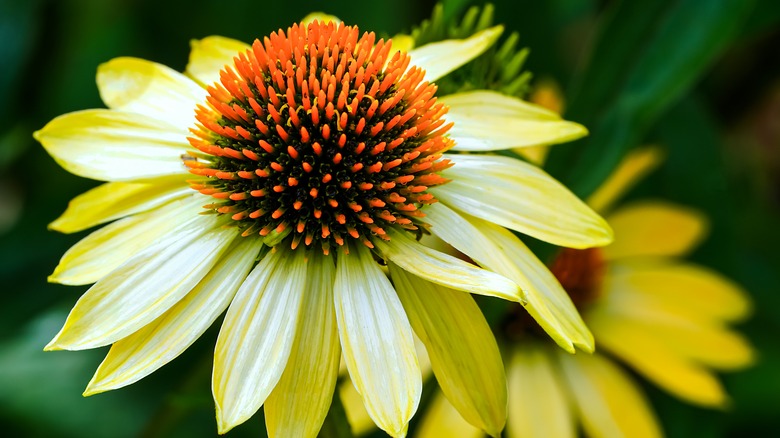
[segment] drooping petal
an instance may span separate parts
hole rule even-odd
[[[498,437],[503,429],[506,421],[506,383],[503,365],[496,341],[480,309],[469,295],[439,286],[412,275],[390,262],[389,269],[397,292],[414,330],[423,342],[430,357],[433,371],[442,390],[449,400],[467,421],[485,431],[491,436]]]
[[[307,270],[304,251],[291,251],[279,245],[275,250],[262,259],[240,287],[228,310],[217,340],[212,381],[212,391],[216,403],[218,431],[223,434],[250,418],[261,406],[278,382],[287,364],[299,326],[302,298],[305,293]]]
[[[588,315],[588,322],[599,342],[600,347],[618,357],[654,383],[676,396],[696,404],[715,407],[724,405],[727,401],[727,396],[719,381],[711,371],[676,352],[652,331],[633,322],[631,318],[595,313]]]
[[[521,303],[524,299],[520,287],[512,281],[498,274],[485,270],[449,255],[427,247],[399,232],[388,230],[390,241],[384,241],[377,239],[375,243],[385,257],[402,268],[429,281],[451,288],[478,294],[497,297]]]
[[[426,207],[426,221],[432,225],[431,231],[482,266],[512,280],[522,288],[527,299],[526,310],[562,348],[574,353],[574,344],[587,351],[593,351],[593,338],[567,294],[556,279],[547,268],[514,234],[500,226],[466,215],[461,215],[441,204],[437,203]]]
[[[176,239],[171,238],[163,239],[139,252],[89,289],[77,302],[57,336],[46,346],[46,350],[68,349],[77,350],[93,348],[110,344],[135,332],[158,317],[181,299],[209,272],[236,234],[235,228],[222,229],[217,217],[201,216],[176,230]]]
[[[479,90],[447,95],[441,98],[441,102],[450,107],[444,119],[454,123],[448,134],[457,142],[452,150],[465,151],[489,151],[513,148],[556,144],[574,140],[587,135],[587,129],[579,124],[563,120],[555,113],[537,105],[492,91]]]
[[[49,277],[50,282],[72,285],[80,285],[94,283],[106,276],[144,248],[154,245],[160,245],[160,238],[166,238],[171,244],[173,239],[177,239],[179,229],[192,221],[201,210],[202,199],[190,196],[189,198],[173,202],[156,210],[125,218],[96,230],[73,246],[64,254],[55,270]],[[184,222],[182,218],[189,218]]]
[[[639,181],[658,166],[662,159],[662,153],[660,149],[656,147],[644,147],[630,152],[607,179],[587,200],[587,204],[591,206],[595,211],[603,213],[609,210],[614,203],[619,198]]]
[[[83,177],[106,181],[125,181],[188,173],[180,157],[189,149],[186,135],[172,129],[170,125],[142,115],[117,111],[96,109],[65,114],[54,119],[33,135],[52,157],[67,171]]]
[[[177,357],[208,329],[217,317],[225,311],[239,287],[246,277],[253,265],[262,245],[260,239],[239,239],[222,257],[204,279],[179,302],[156,320],[129,336],[114,343],[87,387],[84,395],[90,395],[126,386],[145,377]]]
[[[701,266],[679,263],[671,263],[657,260],[631,262],[625,261],[613,262],[604,281],[605,287],[620,293],[606,292],[607,304],[614,302],[614,307],[639,310],[643,308],[656,308],[663,312],[680,315],[696,321],[719,322],[737,321],[746,318],[753,308],[747,293],[738,285],[718,273]]]
[[[334,296],[335,307],[344,359],[355,387],[363,398],[368,413],[378,426],[394,437],[405,436],[409,420],[417,409],[421,394],[421,375],[415,350],[411,327],[400,301],[388,279],[374,260],[367,248],[358,245],[351,248],[348,254],[344,250],[339,251]]]
[[[508,426],[509,436],[515,438],[545,438],[549,437],[564,438],[573,438],[577,436],[575,423],[563,385],[562,378],[550,356],[550,350],[531,341],[516,345],[510,357],[508,374],[509,394],[509,412]]]
[[[496,42],[503,31],[503,26],[498,25],[476,33],[468,38],[460,40],[448,40],[427,44],[416,48],[408,52],[413,65],[420,67],[426,71],[425,80],[432,82],[472,60],[481,54]]]
[[[565,379],[569,387],[583,426],[587,435],[597,437],[619,437],[654,438],[663,436],[659,423],[641,391],[626,373],[606,359],[598,355],[581,355],[571,356],[558,354]]]
[[[97,84],[102,100],[111,109],[140,114],[168,123],[179,132],[187,134],[189,128],[194,126],[196,105],[205,103],[206,92],[202,87],[184,75],[166,66],[139,58],[123,57],[114,59],[101,65],[98,69]]]
[[[612,239],[612,231],[607,223],[561,184],[537,167],[510,157],[482,155],[446,155],[455,165],[441,174],[453,180],[447,184],[429,189],[435,196],[447,205],[475,216],[554,244],[574,248],[584,248],[609,244]]]
[[[100,224],[133,214],[149,210],[185,196],[194,192],[186,185],[184,176],[156,178],[143,183],[124,183],[120,182],[106,183],[77,196],[70,201],[66,210],[59,218],[49,224],[49,228],[64,233],[72,233],[84,230]]]
[[[234,65],[233,58],[251,47],[249,45],[240,41],[219,36],[210,36],[199,40],[191,40],[191,49],[189,57],[189,61],[186,67],[185,73],[197,81],[201,86],[205,87],[210,86],[220,80],[220,71],[228,65]]]
[[[706,234],[708,226],[706,218],[695,210],[660,201],[642,201],[623,206],[608,217],[608,222],[612,227],[617,238],[612,244],[604,248],[604,256],[610,259],[643,256],[682,256],[694,248]]]
[[[265,402],[265,418],[269,437],[316,437],[329,410],[337,379],[341,352],[333,302],[333,291],[335,268],[332,258],[315,251],[311,256],[307,283],[303,298],[302,321],[287,366],[278,383]]]
[[[428,406],[425,414],[414,435],[419,438],[439,438],[443,437],[460,438],[480,438],[484,437],[484,432],[465,421],[460,414],[444,396],[441,392],[437,392]]]

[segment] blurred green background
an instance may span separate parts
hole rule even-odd
[[[742,327],[759,352],[759,363],[745,372],[723,376],[734,403],[728,411],[705,410],[685,405],[645,384],[669,437],[776,436],[780,420],[780,208],[780,3],[776,0],[660,0],[654,1],[536,0],[494,1],[497,21],[520,33],[521,43],[532,50],[526,65],[538,79],[553,79],[561,85],[567,104],[566,118],[586,124],[592,132],[588,139],[553,148],[547,170],[584,197],[593,190],[631,147],[654,143],[665,149],[667,161],[632,192],[631,197],[661,197],[701,209],[712,219],[712,234],[691,258],[724,273],[744,286],[755,298],[755,316]],[[60,327],[70,307],[87,288],[47,284],[46,279],[65,250],[85,234],[63,235],[47,231],[46,224],[63,212],[69,199],[97,183],[65,173],[32,138],[31,133],[61,113],[102,106],[94,80],[97,65],[119,55],[142,57],[182,70],[186,63],[190,39],[217,34],[248,41],[294,22],[313,10],[321,10],[386,36],[407,30],[429,16],[435,2],[406,0],[390,2],[287,2],[179,0],[0,0],[0,295],[0,435],[14,437],[214,436],[216,432],[209,382],[216,327],[170,365],[126,389],[83,399],[80,394],[107,350],[43,353],[42,348]],[[231,432],[230,436],[263,436],[263,423],[259,415]],[[445,19],[458,18],[465,8],[482,2],[445,1]]]

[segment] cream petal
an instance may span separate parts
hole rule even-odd
[[[280,380],[265,402],[265,419],[269,437],[314,437],[318,434],[330,407],[337,379],[341,352],[333,302],[333,290],[335,271],[333,259],[315,251],[310,256],[309,281],[306,286],[304,295],[301,325],[286,368]]]
[[[434,195],[449,206],[517,231],[560,246],[583,248],[606,245],[612,241],[612,231],[607,223],[561,184],[537,167],[510,157],[482,155],[457,155],[447,154],[446,158],[450,159],[455,165],[441,174],[453,180],[447,184],[429,189]]]
[[[570,356],[558,354],[565,379],[570,390],[585,431],[588,436],[605,437],[659,438],[663,436],[660,425],[647,401],[637,385],[632,381],[628,375],[608,360],[598,355],[591,356],[585,355]]]
[[[186,135],[178,132],[169,125],[142,115],[117,111],[96,109],[74,112],[57,117],[40,130],[35,132],[34,136],[60,165],[68,171],[83,177],[106,181],[125,181],[188,173],[180,156],[189,150]]]
[[[465,421],[457,411],[444,396],[441,392],[437,392],[429,404],[425,414],[415,432],[415,436],[419,438],[439,438],[443,437],[456,438],[480,438],[484,437],[484,432]]]
[[[477,57],[494,44],[503,32],[503,26],[495,26],[479,32],[465,39],[457,40],[447,40],[423,45],[408,52],[411,59],[411,64],[426,70],[425,80],[433,82]]]
[[[363,398],[367,411],[376,424],[393,437],[405,436],[409,421],[417,409],[420,399],[422,382],[410,324],[395,291],[367,248],[358,245],[351,248],[348,254],[343,249],[339,251],[334,296],[337,321],[344,359],[355,387]]]
[[[390,262],[389,268],[395,287],[413,328],[424,344],[429,354],[433,371],[442,390],[449,400],[467,421],[485,431],[491,436],[498,437],[505,426],[507,397],[503,363],[494,337],[480,309],[469,295],[439,286],[412,275]]]
[[[203,280],[179,302],[154,321],[133,334],[114,343],[90,382],[84,395],[91,395],[129,385],[145,377],[177,357],[207,330],[217,317],[225,311],[239,287],[250,271],[262,246],[261,239],[239,239],[225,253]]]
[[[603,249],[605,257],[612,259],[647,256],[683,256],[697,246],[707,233],[708,225],[706,217],[695,210],[661,201],[640,201],[621,207],[606,218],[612,227],[617,238],[612,244]]]
[[[452,256],[427,247],[399,232],[390,229],[388,233],[390,240],[386,241],[376,239],[374,243],[384,256],[402,268],[429,281],[451,288],[478,294],[497,297],[521,303],[524,299],[520,287],[512,281],[492,272],[485,270]]]
[[[223,434],[250,418],[262,405],[281,377],[288,361],[299,325],[302,298],[305,293],[307,270],[304,251],[292,251],[280,245],[262,259],[240,287],[228,310],[217,340],[212,381],[212,391],[216,403],[218,431]]]
[[[554,437],[558,438],[577,437],[576,426],[562,382],[562,377],[550,355],[550,350],[532,341],[517,345],[510,356],[508,368],[509,402],[508,436],[515,438],[541,438]]]
[[[655,147],[643,147],[645,148],[635,149],[629,153],[607,179],[587,200],[587,204],[591,206],[595,211],[602,213],[608,211],[611,207],[619,198],[639,181],[656,168],[662,160],[663,154],[659,148]]]
[[[573,353],[575,345],[587,351],[593,351],[593,338],[567,294],[545,265],[511,232],[502,227],[471,216],[458,214],[440,203],[426,207],[426,221],[432,225],[432,232],[486,268],[496,272],[520,285],[527,299],[526,310],[561,347]]]
[[[173,202],[156,210],[122,219],[95,231],[70,248],[62,257],[54,272],[49,277],[50,282],[72,285],[80,285],[93,283],[103,278],[144,248],[159,242],[160,238],[165,238],[168,245],[179,237],[179,229],[197,220],[203,200],[193,195],[185,199]]]
[[[206,92],[203,88],[186,76],[166,66],[138,58],[121,57],[100,65],[97,75],[97,84],[102,100],[111,109],[134,113],[142,114],[156,120],[165,122],[186,135],[189,128],[195,125],[195,109],[198,104],[205,104]]]
[[[232,66],[234,62],[233,58],[240,53],[250,49],[249,45],[240,41],[219,36],[210,36],[203,39],[191,41],[191,50],[188,63],[185,72],[189,76],[205,87],[209,86],[220,80],[220,71],[228,65]]]
[[[57,336],[46,346],[46,350],[66,349],[77,350],[99,347],[115,342],[135,332],[161,315],[186,295],[209,272],[236,234],[235,228],[220,228],[218,218],[202,216],[198,219],[176,230],[177,239],[163,239],[139,252],[89,289],[77,302]]]
[[[65,233],[72,233],[84,230],[103,223],[158,207],[185,196],[194,192],[186,184],[184,175],[178,176],[157,178],[144,183],[127,183],[119,182],[105,183],[78,196],[70,201],[66,210],[63,214],[49,225],[50,229]]]
[[[457,142],[453,150],[462,151],[489,151],[514,148],[557,144],[578,139],[588,134],[587,128],[579,124],[563,120],[555,113],[537,105],[492,91],[478,90],[443,96],[440,101],[450,108],[444,119],[454,124],[448,134]]]
[[[599,342],[600,347],[618,357],[654,383],[676,396],[696,404],[707,406],[723,406],[727,401],[727,397],[720,383],[712,372],[677,353],[661,338],[645,327],[635,324],[630,318],[600,313],[588,314],[588,322]]]

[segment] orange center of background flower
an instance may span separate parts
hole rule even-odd
[[[357,27],[313,21],[307,27],[296,25],[255,42],[250,50],[240,54],[221,73],[220,81],[208,89],[208,104],[196,108],[197,125],[189,141],[197,150],[183,160],[193,174],[205,177],[191,181],[192,188],[217,200],[205,207],[221,214],[229,214],[245,236],[289,232],[291,246],[320,244],[326,255],[332,245],[343,245],[348,237],[372,247],[371,238],[389,239],[385,230],[390,225],[416,231],[423,215],[419,207],[436,201],[427,188],[447,182],[437,173],[452,164],[441,155],[454,144],[445,134],[449,128],[442,117],[448,109],[434,98],[436,86],[424,81],[424,70],[410,65],[408,54],[397,51],[391,55],[391,41],[377,40],[372,32],[360,35]]]

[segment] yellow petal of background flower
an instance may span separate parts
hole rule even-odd
[[[654,383],[676,396],[696,404],[716,407],[725,405],[727,397],[719,381],[708,369],[677,353],[652,331],[635,323],[629,318],[595,313],[588,316],[588,322],[599,342],[600,348],[608,351],[618,357]]]
[[[246,43],[236,40],[219,36],[210,36],[200,40],[191,40],[191,50],[188,63],[184,72],[205,87],[212,85],[220,79],[219,73],[227,65],[233,65],[233,58],[251,47]]]
[[[401,233],[389,229],[388,234],[391,238],[388,242],[376,239],[375,243],[383,255],[402,268],[429,281],[451,288],[478,294],[497,297],[518,302],[524,301],[520,287],[512,281],[498,274],[483,269],[449,255],[427,247]]]
[[[205,104],[206,90],[184,75],[166,66],[138,58],[123,57],[114,59],[99,66],[97,76],[97,84],[102,100],[111,109],[141,114],[167,123],[186,135],[189,128],[195,125],[195,109],[197,104]]]
[[[695,210],[661,201],[640,201],[621,207],[606,218],[612,227],[616,237],[615,241],[610,245],[604,248],[604,255],[610,259],[641,256],[683,256],[694,248],[707,233],[708,224],[706,218]]]
[[[90,382],[84,395],[91,395],[129,385],[149,375],[178,356],[206,331],[216,318],[224,312],[252,267],[262,245],[260,239],[237,239],[203,280],[180,301],[157,319],[131,335],[114,343]]]
[[[450,183],[430,189],[433,194],[447,205],[481,218],[560,246],[583,248],[608,244],[612,239],[612,231],[607,223],[561,184],[537,167],[510,157],[481,155],[456,155],[449,154],[445,156],[456,164],[441,175],[453,179]]]
[[[281,246],[263,258],[240,287],[228,310],[217,340],[212,381],[212,391],[216,403],[218,431],[223,434],[250,418],[261,406],[278,382],[287,364],[299,326],[302,298],[306,292],[307,264],[304,251],[293,251]]]
[[[421,394],[421,375],[415,350],[411,327],[400,301],[388,279],[374,260],[369,250],[361,245],[355,245],[348,254],[343,249],[339,251],[334,297],[337,320],[344,359],[355,387],[363,398],[368,413],[378,426],[394,437],[405,436],[410,419],[417,409]]]
[[[116,182],[103,184],[77,196],[70,201],[66,210],[59,218],[49,224],[49,228],[64,233],[71,233],[76,232],[129,215],[149,210],[163,205],[192,193],[192,189],[187,186],[184,175],[182,176],[156,178],[144,183],[128,183]]]
[[[533,341],[516,344],[510,356],[508,365],[509,403],[508,436],[515,438],[573,438],[577,436],[575,423],[563,385],[562,377],[550,355],[551,349],[546,348]]]
[[[360,394],[357,391],[351,379],[347,376],[340,382],[338,387],[340,400],[344,408],[345,412],[351,431],[354,436],[362,436],[376,429],[376,425],[369,415]]]
[[[307,15],[301,20],[301,24],[306,25],[316,20],[322,23],[334,22],[336,24],[343,22],[339,18],[333,15],[328,14],[321,12],[312,12]]]
[[[439,438],[443,437],[458,438],[480,438],[484,437],[484,432],[465,421],[458,412],[443,395],[442,393],[437,391],[427,408],[426,412],[415,432],[415,437],[420,438]]]
[[[132,256],[129,260],[93,286],[80,298],[70,313],[64,326],[54,339],[46,346],[47,350],[63,349],[74,350],[93,348],[110,344],[135,332],[161,315],[182,298],[209,272],[236,234],[236,229],[221,229],[216,217],[202,216],[176,230],[176,239],[163,239]]]
[[[491,436],[498,437],[503,429],[506,421],[506,383],[503,364],[495,339],[480,309],[468,294],[439,286],[412,275],[390,262],[389,269],[397,292],[413,328],[424,344],[429,354],[433,371],[442,390],[449,400],[467,421],[485,431]]]
[[[587,436],[600,437],[659,438],[663,436],[660,426],[643,394],[627,374],[608,360],[598,355],[583,355],[571,356],[558,354],[561,366],[581,421]],[[647,360],[653,361],[652,357]]]
[[[560,346],[570,353],[575,353],[574,345],[587,352],[594,351],[594,339],[568,295],[548,268],[510,231],[500,226],[475,218],[466,216],[473,226],[495,245],[496,251],[503,253],[509,262],[492,265],[489,267],[513,280],[523,288],[527,298],[526,310],[553,339]]]
[[[75,112],[57,117],[40,130],[35,132],[34,136],[57,162],[68,171],[83,177],[106,181],[124,181],[187,173],[181,157],[189,148],[186,135],[178,132],[168,124],[137,114],[98,109]]]
[[[457,142],[452,150],[465,151],[490,151],[510,148],[557,144],[577,139],[587,135],[587,129],[579,124],[563,120],[555,113],[544,108],[494,91],[480,90],[443,96],[440,101],[450,108],[444,119],[454,123],[448,134]]]
[[[660,149],[653,147],[644,147],[630,152],[600,187],[587,199],[587,203],[595,210],[601,213],[606,212],[613,204],[617,200],[632,187],[660,164],[663,154]]]
[[[121,265],[142,249],[159,242],[159,238],[166,238],[169,244],[177,237],[178,229],[197,219],[197,215],[201,210],[202,200],[192,196],[185,200],[177,201],[153,211],[125,218],[96,230],[73,246],[64,254],[55,270],[49,277],[50,282],[72,285],[90,284],[99,280]],[[188,218],[185,222],[182,218]]]
[[[333,291],[335,268],[332,258],[313,251],[309,262],[308,281],[305,289],[300,327],[287,366],[278,383],[265,402],[265,419],[269,437],[314,437],[318,434],[329,409],[337,380],[341,353],[333,303]]]
[[[620,291],[620,294],[606,293],[609,300],[618,299],[636,304],[627,305],[619,304],[623,308],[655,306],[667,313],[678,314],[697,321],[737,321],[746,318],[752,310],[752,305],[747,293],[739,286],[722,275],[704,267],[691,264],[676,263],[672,264],[667,261],[642,261],[632,262],[613,262],[603,285],[611,290]]]
[[[496,42],[503,31],[503,26],[498,25],[476,33],[469,38],[458,40],[448,40],[427,44],[416,48],[408,52],[411,58],[411,64],[426,70],[425,81],[432,82],[472,60],[481,54]]]

